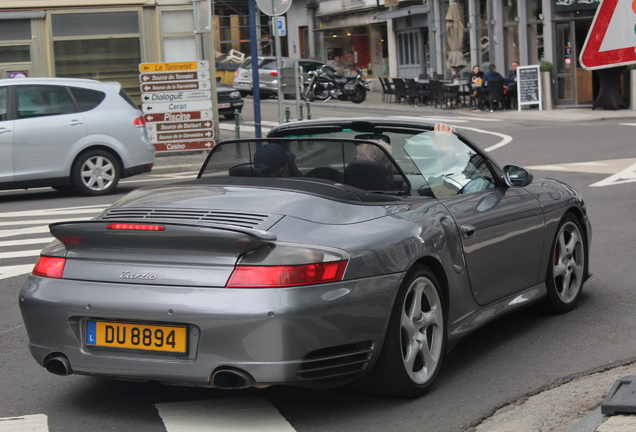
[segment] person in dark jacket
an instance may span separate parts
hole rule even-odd
[[[514,61],[511,64],[511,69],[507,75],[505,79],[505,85],[506,95],[505,100],[507,108],[511,108],[511,101],[517,98],[517,68],[520,62]]]
[[[496,67],[493,63],[489,67],[489,71],[485,74],[483,79],[482,90],[479,100],[479,105],[477,110],[483,110],[483,101],[488,98],[488,81],[500,80],[504,81],[504,77],[496,71]]]

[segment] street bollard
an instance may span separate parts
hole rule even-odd
[[[300,121],[304,120],[303,119],[303,106],[301,105],[298,106],[299,110],[299,115],[297,120]]]
[[[307,111],[307,119],[310,120],[311,120],[311,118],[310,103],[308,102],[306,103]]]
[[[290,121],[290,109],[291,108],[287,107],[285,109],[285,123],[291,122]]]
[[[240,119],[239,117],[240,113],[237,108],[234,113],[235,125],[235,139],[240,139]]]

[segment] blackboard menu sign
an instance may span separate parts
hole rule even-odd
[[[519,66],[517,69],[517,83],[518,105],[520,111],[522,106],[523,105],[531,105],[538,104],[540,111],[542,108],[540,70],[539,65],[534,65],[530,66]]]

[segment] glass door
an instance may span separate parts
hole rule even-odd
[[[557,84],[557,96],[556,101],[557,105],[571,105],[576,103],[575,99],[576,91],[576,64],[577,64],[574,34],[573,22],[560,22],[556,24],[556,50],[555,65]]]

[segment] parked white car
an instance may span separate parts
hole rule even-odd
[[[259,70],[258,68],[260,93],[262,97],[276,96],[278,91],[278,82],[280,73],[277,69],[276,61],[276,57],[270,56],[258,58]],[[240,91],[241,95],[245,96],[252,93],[252,58],[250,57],[243,62],[235,72],[235,77],[233,83],[233,87]],[[293,69],[297,60],[298,66],[302,68],[303,82],[308,79],[310,71],[314,71],[323,66],[323,63],[315,60],[305,59],[295,59],[284,57],[281,60],[282,70],[291,70],[290,75],[293,76]]]
[[[57,78],[0,79],[0,189],[25,189],[37,187],[50,186],[58,190],[76,190],[85,195],[104,195],[113,192],[120,179],[151,171],[154,161],[155,149],[148,139],[145,120],[142,113],[117,82],[105,83],[93,80]]]

